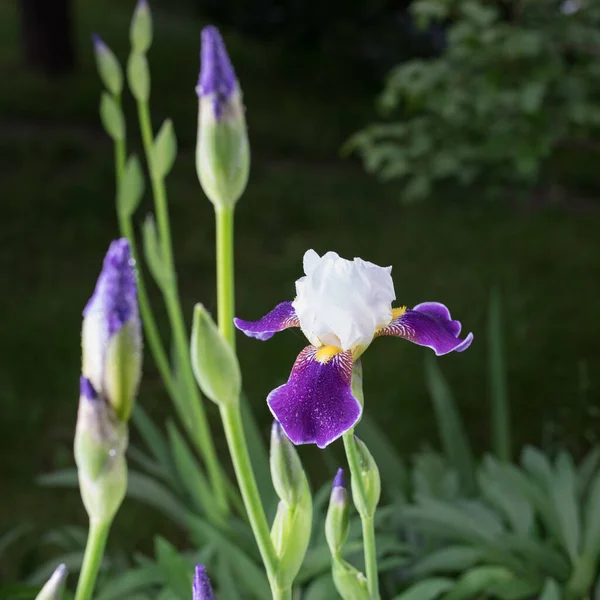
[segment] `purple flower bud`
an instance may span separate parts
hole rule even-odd
[[[235,73],[222,38],[217,28],[213,26],[207,26],[201,32],[201,69],[196,92],[199,98],[212,95],[212,103],[214,111],[214,115],[217,120],[222,117],[225,105],[228,103],[235,91],[237,84]]]
[[[203,564],[198,564],[195,569],[195,573],[193,585],[193,600],[215,600],[215,598],[208,575]]]
[[[105,398],[113,407],[122,420],[128,419],[137,390],[141,373],[141,356],[142,352],[141,327],[138,310],[136,277],[128,240],[123,238],[112,242],[104,260],[103,267],[92,296],[83,312],[82,346],[83,360],[82,374],[94,391]]]
[[[338,488],[345,488],[345,481],[344,472],[343,468],[339,468],[334,479],[333,484],[333,489]]]
[[[102,310],[106,319],[106,324],[109,337],[115,333],[137,313],[137,289],[135,273],[129,243],[125,237],[112,242],[105,257],[102,270],[97,282],[94,293],[88,302],[83,312],[84,317],[94,310]]]
[[[88,400],[93,401],[97,399],[98,395],[92,384],[89,379],[82,375],[80,378],[80,396]]]
[[[101,52],[106,51],[107,47],[103,40],[102,39],[99,34],[95,33],[93,33],[91,37],[94,45],[94,49],[98,52]]]

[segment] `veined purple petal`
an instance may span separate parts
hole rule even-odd
[[[443,355],[453,351],[461,352],[467,349],[473,340],[473,334],[469,333],[464,339],[458,338],[461,328],[461,322],[452,319],[450,313],[446,306],[440,303],[432,302],[424,302],[406,311],[377,333],[377,335],[394,336],[401,337],[419,345],[425,346],[433,349],[437,356]]]
[[[308,346],[299,355],[292,369],[288,382],[272,391],[266,400],[275,418],[279,421],[290,440],[295,444],[315,443],[322,449],[335,440],[357,423],[360,417],[362,409],[360,404],[351,392],[352,364],[352,351],[340,352],[322,359],[319,355],[319,349],[313,346]]]
[[[137,287],[134,267],[131,255],[129,243],[125,237],[112,242],[105,257],[102,270],[97,282],[94,293],[88,302],[83,312],[84,318],[91,312],[101,312],[103,317],[109,338],[132,318],[137,318],[138,311],[137,300]]]
[[[224,106],[235,91],[237,81],[235,73],[222,38],[217,28],[213,26],[207,26],[201,32],[201,67],[199,79],[196,91],[199,97],[212,95],[215,116],[218,120],[222,115]]]
[[[195,567],[195,573],[193,585],[193,600],[215,600],[215,598],[209,578],[204,565],[200,564]]]
[[[275,307],[272,311],[257,321],[246,321],[241,319],[235,318],[234,323],[236,327],[248,336],[264,341],[273,337],[274,333],[281,331],[287,328],[299,326],[299,321],[291,302],[282,302]]]

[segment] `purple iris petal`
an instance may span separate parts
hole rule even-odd
[[[352,351],[347,351],[336,354],[327,360],[318,359],[318,349],[313,346],[308,346],[299,355],[292,369],[288,382],[272,391],[267,398],[269,407],[291,441],[295,444],[316,443],[318,447],[324,448],[356,424],[360,417],[362,409],[360,404],[351,391],[352,365]]]
[[[257,321],[247,321],[235,318],[234,323],[236,327],[248,336],[264,341],[273,337],[274,333],[278,332],[290,327],[299,327],[299,321],[291,302],[282,302],[275,307],[272,311]]]
[[[195,573],[193,585],[193,600],[215,600],[215,598],[208,575],[204,566],[200,564],[195,567]]]
[[[415,306],[412,310],[408,310],[380,331],[378,335],[398,336],[420,345],[432,348],[437,355],[443,355],[453,351],[461,352],[467,349],[473,340],[473,334],[469,333],[464,339],[458,338],[461,328],[461,322],[452,319],[449,310],[443,304],[434,302],[426,302]]]
[[[90,380],[82,375],[80,378],[80,395],[88,400],[95,400],[99,397],[95,389]]]
[[[235,91],[236,83],[235,73],[222,38],[217,28],[213,26],[207,26],[201,32],[201,67],[199,79],[196,91],[199,97],[213,95],[213,106],[216,120],[222,116],[224,106]]]
[[[103,267],[94,291],[83,312],[84,317],[93,311],[100,311],[105,321],[109,337],[120,330],[122,326],[132,318],[136,318],[138,313],[137,302],[137,290],[135,272],[130,250],[129,242],[125,237],[112,242],[104,260]]]

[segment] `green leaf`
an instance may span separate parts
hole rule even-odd
[[[489,360],[489,372],[491,407],[491,416],[493,447],[494,452],[499,459],[505,461],[511,461],[510,411],[508,395],[506,369],[504,361],[500,296],[495,288],[490,297],[488,328]]]
[[[240,600],[240,595],[236,583],[236,577],[231,566],[230,562],[224,554],[221,554],[218,559],[217,564],[217,572],[218,576],[217,580],[219,585],[219,597],[234,600]]]
[[[581,533],[579,509],[576,493],[576,476],[572,458],[564,452],[558,455],[555,468],[554,481],[551,491],[556,513],[558,517],[562,534],[562,540],[569,555],[574,562],[579,553]]]
[[[521,462],[524,468],[535,478],[538,483],[545,491],[550,492],[554,479],[552,467],[546,456],[538,449],[532,446],[525,446],[521,455]]]
[[[31,531],[31,526],[22,524],[13,527],[3,534],[0,538],[0,557],[4,554],[11,545],[17,541],[22,538]]]
[[[130,219],[140,204],[144,191],[144,179],[139,161],[136,155],[132,155],[128,160],[120,183],[117,195],[117,209],[122,218],[126,219]]]
[[[332,579],[331,573],[327,573],[315,579],[310,583],[303,596],[303,600],[330,600],[339,596]]]
[[[552,579],[547,579],[541,594],[538,600],[562,600],[561,590],[557,583]]]
[[[125,139],[125,134],[126,128],[124,115],[120,105],[114,96],[106,92],[102,92],[99,111],[102,124],[105,130],[114,141],[120,141]]]
[[[95,597],[95,600],[129,600],[134,593],[138,593],[163,582],[163,574],[157,569],[155,564],[128,570],[121,574],[111,576],[110,580],[102,587]]]
[[[135,499],[154,508],[185,529],[187,527],[186,508],[170,491],[157,481],[151,477],[142,473],[130,470],[128,474],[128,483],[127,496]]]
[[[476,567],[465,573],[450,592],[444,596],[444,600],[471,600],[481,593],[488,591],[491,586],[506,581],[514,580],[514,575],[508,570],[504,568],[495,566],[482,566]]]
[[[484,496],[490,504],[502,513],[513,531],[523,534],[528,534],[531,530],[534,524],[534,515],[530,504],[521,494],[515,493],[514,489],[505,485],[505,482],[494,477],[495,471],[493,462],[488,460],[484,462],[484,467],[480,468],[477,474],[479,486]]]
[[[189,600],[191,595],[193,576],[193,564],[182,556],[170,543],[160,536],[157,536],[155,543],[155,549],[158,565],[170,591],[180,600]]]
[[[195,504],[196,510],[205,515],[213,523],[222,523],[222,518],[218,510],[218,506],[212,495],[212,489],[196,458],[190,450],[183,437],[173,422],[167,422],[167,429],[175,465],[182,485],[187,491]]]
[[[423,578],[441,572],[459,572],[464,571],[473,566],[482,559],[482,554],[480,550],[472,546],[460,545],[451,545],[434,551],[415,563],[410,569],[411,576],[415,578]]]
[[[435,359],[429,358],[426,363],[426,378],[427,384],[434,408],[438,430],[445,454],[457,471],[462,485],[467,495],[475,492],[475,474],[474,461],[464,426],[460,418],[449,387],[437,365]]]
[[[149,214],[144,221],[142,230],[144,251],[145,256],[148,267],[156,283],[164,293],[170,283],[169,270],[164,261],[161,243],[159,237],[153,215]]]
[[[160,178],[164,178],[170,171],[174,163],[177,153],[177,142],[174,131],[172,121],[167,118],[163,123],[154,141],[152,153],[152,167],[156,172]]]
[[[583,528],[583,554],[590,559],[593,563],[597,562],[600,555],[600,471],[598,471],[591,483],[584,507]]]
[[[260,598],[268,598],[270,594],[269,587],[263,570],[244,552],[240,549],[239,545],[231,541],[218,530],[202,519],[189,514],[188,525],[195,543],[201,546],[208,542],[213,544],[219,553],[229,557],[232,565],[236,569],[237,575],[244,589],[252,590]]]
[[[439,597],[443,593],[453,588],[455,582],[448,578],[439,578],[433,578],[422,581],[414,585],[406,591],[394,598],[394,600],[433,600]]]
[[[587,453],[579,466],[577,474],[577,487],[579,496],[583,496],[587,491],[597,471],[600,464],[600,446],[597,446]]]

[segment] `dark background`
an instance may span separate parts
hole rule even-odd
[[[249,186],[237,209],[236,259],[237,313],[246,319],[258,318],[280,301],[292,299],[304,251],[310,248],[392,265],[398,303],[410,306],[425,300],[443,301],[476,337],[470,351],[440,359],[478,451],[489,447],[486,313],[491,289],[501,292],[515,444],[566,445],[578,453],[596,441],[600,423],[598,382],[599,350],[600,215],[595,190],[582,197],[574,192],[557,204],[507,194],[491,203],[475,189],[436,193],[426,202],[406,207],[397,183],[383,184],[365,173],[357,158],[341,158],[339,149],[350,135],[376,118],[375,99],[388,68],[415,55],[432,55],[444,48],[443,28],[416,34],[401,2],[187,2],[152,4],[156,34],[149,58],[152,71],[152,108],[155,130],[166,116],[173,119],[180,149],[177,165],[167,181],[176,260],[186,316],[197,300],[215,310],[213,209],[198,186],[194,164],[197,101],[194,91],[199,64],[199,30],[210,21],[220,24],[244,92],[253,155]],[[115,214],[112,146],[96,116],[101,86],[95,70],[90,35],[97,31],[124,62],[127,55],[128,26],[133,3],[113,0],[76,2],[71,8],[73,55],[60,27],[59,2],[40,21],[8,0],[0,0],[0,316],[0,462],[2,503],[0,530],[24,521],[40,527],[86,520],[77,493],[37,487],[35,476],[72,463],[72,442],[78,394],[81,311],[92,291],[109,241],[119,235]],[[426,350],[393,338],[376,342],[364,358],[366,408],[403,454],[437,439],[422,369]],[[287,377],[293,360],[305,343],[300,332],[287,332],[264,344],[238,336],[246,391],[266,436],[270,418],[263,398]],[[139,401],[159,420],[173,412],[148,355]],[[117,535],[134,545],[149,538],[155,523],[140,507],[129,507],[118,516]],[[139,148],[133,101],[126,96],[129,144]],[[595,180],[598,156],[588,157],[586,181]],[[155,310],[164,326],[164,310],[157,290],[152,288]],[[209,406],[219,447],[226,456],[216,413]],[[303,449],[318,479],[319,454]],[[138,214],[138,224],[152,207],[148,194]]]

